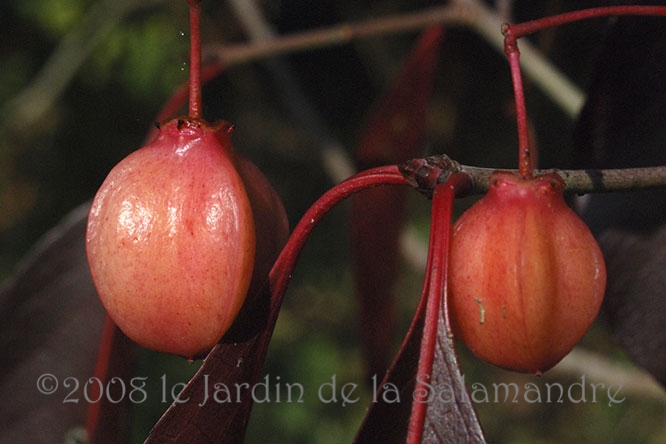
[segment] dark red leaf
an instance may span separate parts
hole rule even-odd
[[[246,383],[252,386],[258,382],[266,351],[272,332],[272,325],[266,323],[265,317],[258,332],[257,325],[248,325],[255,333],[252,337],[241,342],[223,342],[213,348],[196,374],[179,396],[177,401],[164,414],[146,439],[145,443],[242,443],[252,405],[251,390],[242,390],[240,399],[236,398],[235,383]],[[217,400],[213,398],[216,383],[223,384],[228,388],[233,397],[223,402],[223,392]],[[271,295],[266,287],[260,296],[262,299]]]
[[[422,298],[402,347],[384,379],[375,384],[378,389],[364,420],[356,435],[354,442],[358,444],[365,443],[371,444],[379,442],[388,444],[395,443],[405,443],[407,434],[414,390],[423,328],[426,298]]]
[[[666,165],[666,128],[664,117],[666,110],[666,89],[663,82],[663,74],[666,70],[666,37],[663,20],[651,18],[621,18],[610,34],[600,58],[585,107],[579,119],[576,146],[576,168],[618,168]],[[666,259],[666,191],[650,191],[601,194],[586,196],[581,200],[581,214],[597,237],[607,262],[608,276],[607,289],[602,313],[629,356],[666,386],[666,336],[663,331],[666,308],[665,275]]]
[[[483,433],[473,406],[470,401],[459,366],[448,316],[446,297],[446,283],[451,214],[456,184],[459,178],[455,176],[450,181],[435,188],[427,271],[422,297],[413,322],[398,357],[381,385],[386,391],[380,391],[357,435],[356,443],[374,442],[416,443],[485,443]],[[395,397],[396,392],[400,394],[398,403]]]
[[[89,204],[85,204],[75,210],[62,222],[42,238],[0,293],[2,332],[0,338],[0,396],[0,442],[19,442],[42,443],[64,442],[68,437],[82,436],[86,422],[86,412],[89,405],[85,398],[86,394],[93,400],[94,391],[84,391],[84,385],[94,374],[105,314],[92,283],[85,254],[85,231]],[[114,434],[107,434],[106,442],[125,442],[127,437],[121,419],[125,412],[114,412],[122,415],[105,418],[114,424]],[[45,384],[59,383],[57,390],[50,395],[39,391],[40,377],[49,379],[51,374],[56,379],[40,381]],[[131,365],[131,355],[124,354],[125,365]]]
[[[424,31],[404,63],[401,71],[392,84],[390,88],[372,113],[362,133],[357,149],[357,163],[364,169],[375,163],[387,164],[405,161],[415,156],[421,148],[424,133],[428,104],[431,98],[433,79],[438,60],[443,31],[442,27],[433,27]]]
[[[384,374],[390,360],[395,322],[393,287],[399,257],[398,244],[404,221],[405,188],[383,187],[368,190],[354,197],[350,225],[360,310],[361,337],[367,364],[368,378]],[[426,30],[416,44],[390,89],[377,106],[364,129],[357,150],[357,165],[361,170],[380,165],[401,163],[418,155],[422,145],[427,111],[443,31],[439,27]]]
[[[404,224],[405,198],[405,189],[390,187],[382,187],[367,190],[353,198],[351,218],[351,236],[355,269],[356,287],[359,303],[359,317],[361,340],[366,366],[366,377],[369,379],[377,375],[381,377],[385,372],[389,364],[395,338],[396,318],[395,307],[394,282],[397,275],[399,256],[399,239]]]

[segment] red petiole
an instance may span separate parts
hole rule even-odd
[[[432,377],[436,343],[438,339],[438,324],[441,316],[445,316],[446,328],[450,332],[448,316],[448,311],[442,308],[446,305],[450,232],[453,202],[455,196],[463,185],[466,177],[460,175],[454,176],[445,183],[439,185],[434,189],[431,222],[431,235],[426,272],[426,277],[422,297],[426,299],[425,318],[417,371],[416,375]],[[428,405],[427,400],[429,395],[428,388],[419,379],[415,386],[413,403],[409,422],[407,440],[407,444],[416,444],[421,442]]]
[[[381,185],[407,185],[405,179],[396,166],[385,166],[366,170],[351,177],[337,185],[323,195],[308,209],[294,229],[290,237],[271,270],[269,278],[274,295],[278,295],[276,304],[280,305],[298,258],[304,246],[305,242],[316,225],[333,207],[351,195],[364,189]]]

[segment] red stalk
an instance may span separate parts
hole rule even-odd
[[[108,380],[108,371],[110,366],[112,346],[114,338],[117,333],[115,325],[107,314],[104,323],[93,377],[105,384]],[[97,427],[100,420],[102,401],[89,404],[87,411],[86,430],[90,437],[96,436]],[[101,399],[103,395],[103,389],[101,394],[100,392],[101,388],[96,384],[92,384],[91,389],[92,393],[90,399]]]
[[[189,117],[200,119],[202,116],[201,104],[202,100],[201,87],[201,34],[200,29],[201,7],[202,0],[187,0],[190,7],[190,56],[189,89],[190,93],[189,104]]]
[[[408,184],[396,166],[384,166],[367,170],[353,176],[337,185],[323,195],[308,209],[294,229],[290,237],[270,272],[269,279],[273,293],[279,295],[276,299],[281,303],[282,298],[290,279],[297,260],[308,237],[316,225],[330,209],[351,195],[364,189],[380,185],[403,185]]]
[[[503,29],[505,37],[505,52],[509,60],[515,99],[516,114],[519,145],[519,172],[523,177],[527,178],[531,176],[533,167],[532,162],[532,155],[529,143],[529,132],[527,114],[522,80],[520,68],[520,54],[517,44],[517,39],[513,32],[513,28],[507,24]]]
[[[586,19],[611,16],[666,16],[666,6],[631,6],[617,6],[590,8],[561,14],[534,20],[514,25],[506,24],[502,30],[505,37],[505,53],[509,61],[515,98],[517,125],[519,144],[519,173],[526,178],[531,177],[533,169],[537,166],[532,163],[532,149],[529,145],[529,132],[526,107],[519,60],[520,55],[516,39],[540,30]]]
[[[180,86],[169,99],[155,117],[153,122],[163,122],[178,115],[180,108],[187,103],[190,89],[189,81]],[[201,72],[201,85],[208,83],[222,73],[226,67],[221,64],[216,63],[203,65]],[[154,139],[159,131],[157,127],[152,125],[144,140],[144,145],[148,143]]]
[[[416,374],[418,378],[415,385],[414,396],[408,429],[407,444],[420,444],[422,437],[426,413],[428,405],[426,401],[429,396],[428,388],[420,382],[423,375],[428,375],[432,380],[433,363],[437,338],[439,316],[444,315],[448,334],[450,334],[450,325],[446,308],[449,247],[453,201],[459,188],[465,181],[466,177],[459,175],[454,175],[446,182],[438,185],[434,190],[432,204],[431,227],[430,242],[426,275],[422,297],[427,298],[425,318],[418,366]]]

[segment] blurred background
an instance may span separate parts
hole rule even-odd
[[[141,146],[158,113],[177,88],[187,80],[189,39],[186,2],[182,0],[6,0],[0,19],[4,33],[0,50],[0,285],[5,282],[36,240],[74,208],[91,199],[109,170],[126,155]],[[292,227],[311,204],[337,181],[322,162],[322,140],[335,140],[351,159],[365,121],[396,74],[419,34],[411,31],[361,39],[323,49],[312,49],[282,56],[279,60],[324,126],[313,128],[291,109],[293,97],[285,93],[284,79],[276,77],[272,58],[261,57],[235,63],[204,87],[204,117],[225,119],[235,124],[234,145],[264,172],[283,199]],[[352,441],[372,393],[364,389],[360,401],[346,405],[318,402],[316,389],[335,376],[338,386],[352,382],[362,387],[364,367],[358,339],[357,314],[349,239],[349,205],[342,205],[325,218],[310,239],[296,269],[268,355],[264,373],[285,383],[301,383],[306,389],[304,403],[255,403],[246,442],[335,443]],[[429,107],[421,156],[443,153],[464,164],[496,168],[516,168],[517,155],[512,89],[507,61],[487,40],[463,24],[446,25]],[[626,393],[626,400],[612,406],[603,395],[596,403],[480,403],[477,408],[490,443],[666,442],[666,403],[663,397]],[[433,1],[377,0],[350,1],[263,0],[256,2],[269,26],[283,34],[394,15],[403,15],[446,3]],[[583,91],[588,85],[610,20],[596,20],[540,32],[528,40]],[[572,168],[572,139],[575,121],[526,77],[527,106],[541,168]],[[236,10],[226,1],[204,1],[203,43],[231,45],[248,41],[250,32]],[[396,350],[410,322],[423,282],[423,263],[404,258],[395,291],[399,307],[399,327],[395,333]],[[461,349],[461,359],[467,383],[518,382],[579,382],[581,373],[562,370],[541,379],[504,372],[479,362]],[[498,1],[484,3],[507,13],[513,23],[606,2],[562,0]],[[147,376],[158,392],[166,374],[167,387],[187,379],[197,368],[178,359],[144,352],[136,375]],[[623,365],[631,365],[600,320],[585,338],[582,346]],[[417,193],[410,193],[406,218],[424,245],[428,240],[429,201]],[[141,442],[168,403],[134,405],[132,442]],[[456,206],[459,212],[474,199],[462,199]]]

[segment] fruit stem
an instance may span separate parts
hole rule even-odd
[[[519,172],[524,178],[528,178],[532,176],[532,171],[534,167],[532,158],[533,158],[529,142],[529,132],[523,85],[520,67],[520,54],[517,43],[517,38],[511,25],[507,24],[503,26],[502,31],[505,37],[504,42],[504,51],[509,61],[515,99],[516,114],[518,134],[519,150],[519,164],[518,168]]]
[[[570,12],[534,20],[514,25],[506,24],[501,28],[504,36],[504,51],[509,60],[515,98],[519,145],[519,173],[526,178],[531,177],[536,166],[529,143],[529,132],[523,87],[519,61],[520,55],[517,43],[518,38],[546,28],[557,26],[585,19],[612,16],[666,16],[666,6],[644,6],[630,5],[628,6],[616,6],[592,8]]]
[[[189,117],[199,119],[202,117],[201,104],[202,100],[201,87],[201,34],[200,29],[201,7],[202,0],[187,0],[190,11],[190,60],[189,83]]]

